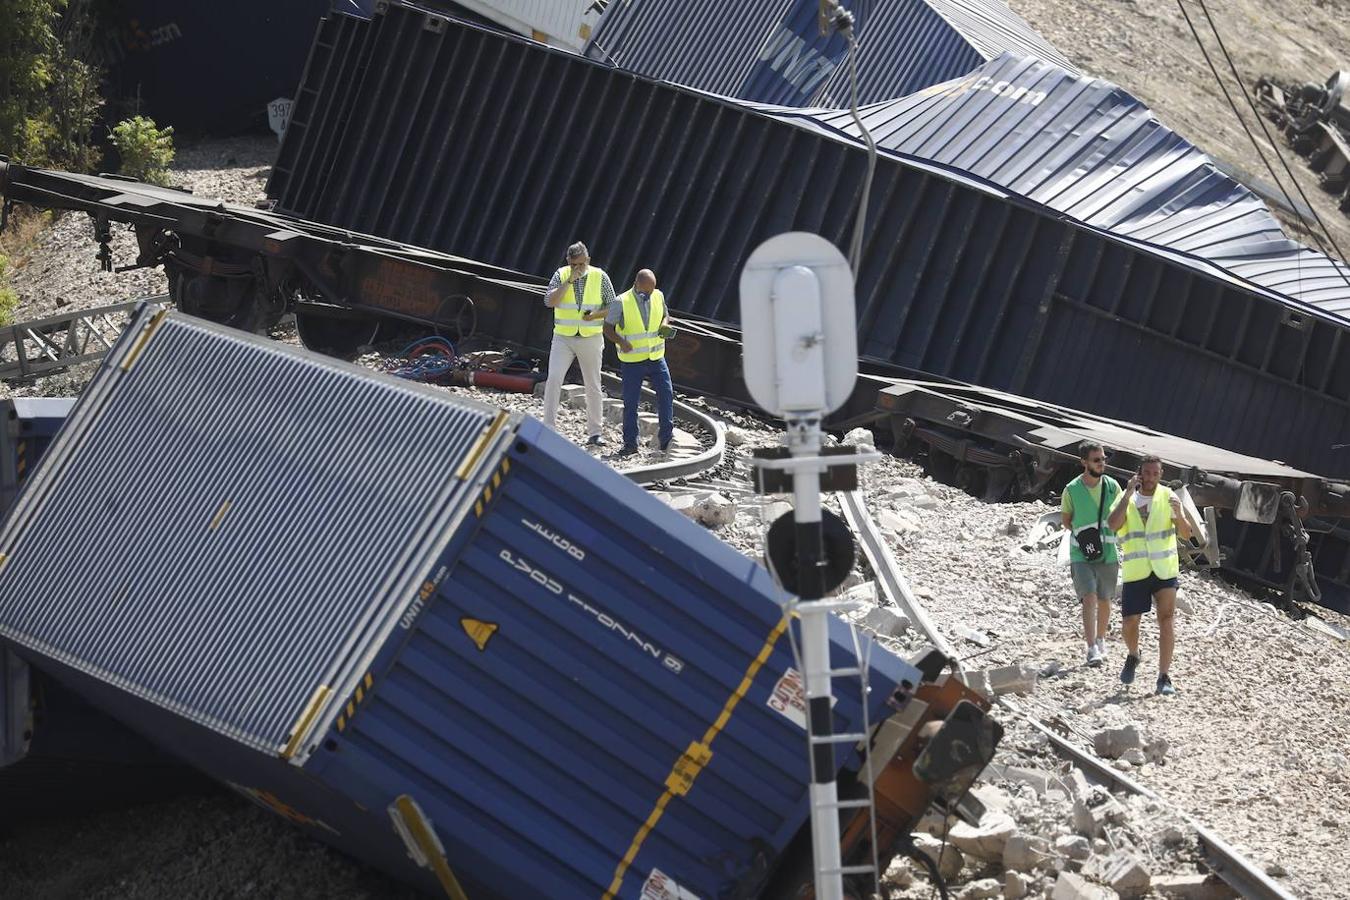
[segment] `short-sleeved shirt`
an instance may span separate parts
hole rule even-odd
[[[608,307],[612,305],[615,295],[608,273],[602,273],[601,292],[601,302]],[[573,292],[573,300],[577,308],[581,308],[584,289],[586,282],[590,275],[589,270],[587,274],[572,281]],[[563,284],[556,269],[549,283],[545,296],[555,290]]]
[[[1112,507],[1121,491],[1120,485],[1110,475],[1104,475],[1095,488],[1086,486],[1081,475],[1071,482],[1063,491],[1061,501],[1062,514],[1070,515],[1075,531],[1079,527],[1096,527],[1098,509],[1101,509],[1101,529],[1105,537],[1110,533],[1106,522]],[[1074,487],[1086,491],[1091,500],[1091,506],[1085,510],[1075,510],[1071,497],[1071,491]],[[1101,562],[1116,564],[1118,557],[1113,540],[1105,541],[1104,553]],[[1070,543],[1071,561],[1085,561],[1076,543]],[[1104,486],[1106,491],[1104,505],[1102,501],[1102,492]]]
[[[605,320],[606,324],[617,326],[623,323],[623,303],[614,302],[609,304]],[[647,321],[650,313],[650,294],[634,291],[639,313],[644,323]]]

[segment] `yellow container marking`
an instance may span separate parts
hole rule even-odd
[[[125,360],[121,364],[120,369],[127,372],[137,360],[150,339],[159,327],[169,310],[165,308],[156,313],[137,339]]]
[[[231,507],[231,500],[225,499],[210,522],[209,530],[213,532],[217,530]]]
[[[749,689],[754,679],[771,654],[775,645],[787,627],[788,620],[785,616],[771,631],[759,652],[749,664],[740,683],[726,701],[720,714],[705,732],[702,741],[692,743],[675,763],[665,781],[665,789],[633,839],[618,865],[603,900],[612,900],[619,891],[626,873],[647,837],[659,821],[671,799],[688,793],[697,774],[706,766],[712,755],[711,743],[729,721],[733,711]]]
[[[499,625],[468,617],[462,617],[460,621],[460,625],[466,634],[475,644],[480,651],[484,650],[488,642],[499,629]]]
[[[330,698],[333,692],[327,685],[320,685],[315,691],[306,707],[292,729],[290,738],[280,754],[283,759],[288,759],[292,758],[308,730]]]
[[[410,796],[405,794],[398,797],[395,804],[415,841],[432,868],[446,893],[453,900],[467,900],[467,897],[452,871],[430,825],[422,815]]]
[[[500,411],[481,436],[456,472],[456,477],[465,481],[476,468],[480,459],[498,432],[509,419],[509,415],[504,411]]]

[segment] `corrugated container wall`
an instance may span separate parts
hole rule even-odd
[[[557,267],[569,242],[583,238],[620,285],[642,266],[654,268],[675,309],[737,322],[739,271],[754,246],[785,230],[810,230],[848,247],[865,157],[854,143],[719,100],[448,20],[441,31],[427,30],[424,13],[394,4],[371,24],[335,15],[323,25],[307,74],[308,98],[298,108],[268,187],[283,212],[541,274]],[[865,357],[1111,416],[1333,477],[1350,474],[1350,456],[1332,446],[1350,441],[1350,354],[1339,353],[1346,326],[1313,313],[1294,313],[1276,298],[1161,253],[1065,220],[1062,215],[956,173],[892,158],[878,163],[858,288],[859,350]]]
[[[132,323],[78,403],[0,532],[0,637],[100,708],[317,836],[431,890],[439,880],[412,862],[408,846],[420,846],[445,884],[447,871],[474,897],[615,896],[630,900],[666,880],[704,897],[752,895],[809,816],[805,705],[781,596],[765,569],[536,421],[178,314],[149,309]],[[835,731],[853,734],[895,712],[921,673],[885,649],[867,647],[866,692],[857,676],[836,681]],[[849,627],[831,618],[831,667],[859,666]],[[841,771],[859,771],[861,760],[851,746],[837,757]]]
[[[725,14],[724,5],[705,0],[619,0],[609,5],[585,51],[587,56],[646,76],[738,99],[789,106],[847,106],[851,99],[846,40],[836,32],[820,35],[818,0],[748,0],[738,3],[734,22]],[[858,44],[859,102],[864,104],[899,97],[970,72],[991,57],[1006,51],[1030,54],[1070,67],[1069,61],[999,0],[857,0],[843,5],[853,14]]]

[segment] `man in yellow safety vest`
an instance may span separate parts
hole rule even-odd
[[[1117,544],[1122,570],[1122,633],[1129,652],[1119,678],[1126,684],[1132,683],[1139,660],[1139,632],[1141,616],[1150,610],[1156,600],[1159,634],[1159,673],[1156,686],[1157,693],[1167,695],[1176,693],[1169,674],[1174,648],[1174,621],[1179,561],[1176,538],[1189,539],[1192,531],[1179,498],[1168,488],[1161,485],[1162,463],[1157,456],[1147,455],[1112,507],[1107,525],[1118,533]]]
[[[623,446],[619,455],[626,456],[638,452],[638,410],[643,382],[649,379],[656,394],[659,425],[658,442],[662,453],[668,449],[673,437],[673,391],[670,373],[664,358],[666,337],[670,335],[668,310],[663,292],[657,288],[655,275],[651,270],[643,269],[637,273],[633,287],[618,298],[609,308],[604,327],[605,336],[617,345],[622,372],[624,413],[623,420]]]
[[[544,401],[544,423],[554,429],[563,383],[574,359],[579,363],[584,384],[588,432],[587,445],[598,446],[603,444],[602,428],[601,364],[604,345],[602,334],[606,308],[614,299],[613,285],[605,271],[591,265],[587,248],[582,242],[575,242],[567,250],[567,265],[554,272],[545,296],[544,304],[554,310],[554,330],[549,359]]]

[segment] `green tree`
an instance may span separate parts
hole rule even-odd
[[[91,146],[90,133],[102,101],[97,91],[101,75],[97,68],[78,58],[73,45],[57,35],[88,34],[88,28],[73,28],[63,22],[68,0],[0,0],[0,107],[0,152],[28,164],[59,166],[83,171],[93,168],[96,154]],[[93,15],[83,3],[70,11],[71,17],[86,18]]]

